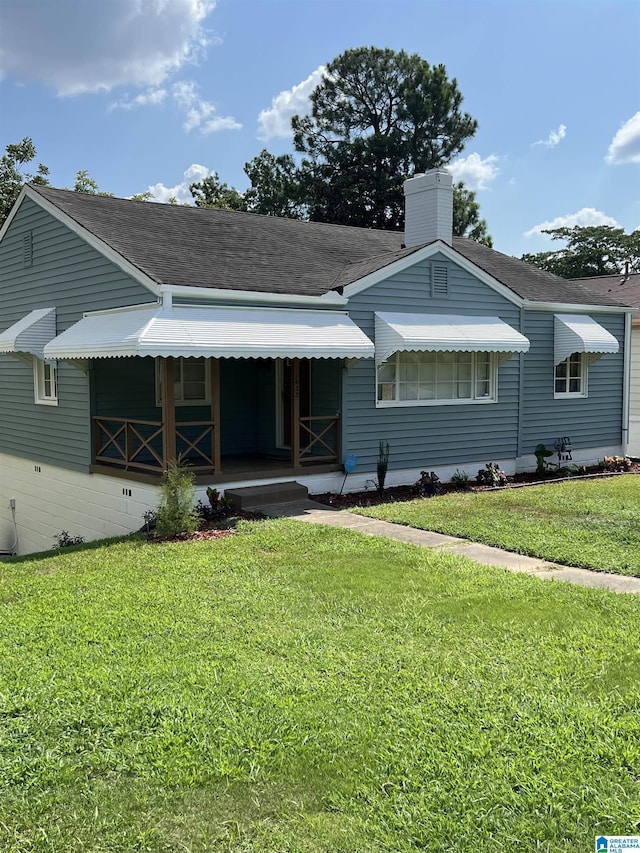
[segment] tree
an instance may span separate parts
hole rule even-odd
[[[453,235],[458,236],[463,236],[490,247],[494,246],[492,239],[488,233],[486,220],[480,218],[479,211],[479,205],[476,199],[476,194],[464,186],[461,181],[454,184],[453,207]]]
[[[565,248],[534,254],[524,254],[521,260],[565,278],[573,278],[606,275],[614,275],[621,271],[628,260],[632,269],[640,269],[640,229],[626,235],[623,229],[610,226],[574,226],[543,230],[554,240],[564,240],[568,243]]]
[[[21,168],[36,158],[36,149],[31,138],[25,136],[20,143],[7,145],[5,154],[0,159],[0,226],[4,223],[24,184],[30,182],[40,185],[48,185],[48,179],[49,169],[42,164],[38,165],[35,173],[22,172]]]
[[[448,79],[444,65],[432,66],[418,55],[371,47],[348,50],[329,63],[322,81],[311,94],[311,116],[293,116],[294,148],[303,157],[299,172],[303,198],[309,206],[309,215],[312,220],[395,230],[403,228],[404,205],[402,185],[404,177],[444,165],[461,150],[477,129],[477,121],[461,110],[462,98],[455,79]]]
[[[292,156],[288,154],[276,156],[264,149],[259,155],[245,165],[244,170],[251,182],[251,186],[244,194],[248,210],[257,213],[295,219],[306,219],[308,211],[301,197],[301,188],[299,171]]]
[[[90,176],[87,170],[79,170],[76,174],[75,185],[74,183],[73,191],[86,194],[90,194],[108,197],[113,197],[112,193],[100,191],[97,182],[92,178]]]
[[[220,181],[218,174],[215,172],[201,181],[190,184],[189,189],[193,197],[196,206],[208,208],[223,208],[243,211],[247,211],[247,203],[244,194]]]

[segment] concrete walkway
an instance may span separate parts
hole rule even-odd
[[[564,566],[533,557],[526,556],[458,538],[363,516],[330,507],[311,500],[303,500],[290,503],[276,504],[255,508],[267,517],[286,517],[305,522],[352,529],[367,535],[384,537],[428,548],[460,554],[484,565],[500,567],[516,572],[522,572],[548,580],[558,580],[590,587],[603,588],[622,593],[640,593],[640,578],[593,571],[581,568]]]

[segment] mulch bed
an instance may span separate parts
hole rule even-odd
[[[633,473],[640,474],[640,463],[636,463],[626,472],[605,471],[599,466],[581,469],[580,473],[571,476],[551,470],[542,475],[536,471],[519,473],[509,477],[506,486],[496,487],[475,484],[475,481],[470,481],[466,489],[451,483],[440,483],[439,494],[460,491],[485,491],[559,481],[568,479],[615,476],[619,473]],[[375,489],[339,494],[329,492],[310,495],[311,500],[340,509],[361,506],[373,506],[383,504],[413,500],[421,495],[414,485],[386,487],[382,496]]]

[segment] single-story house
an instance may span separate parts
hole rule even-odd
[[[374,481],[380,442],[390,443],[388,485],[414,482],[422,469],[434,470],[444,481],[458,469],[472,476],[488,462],[496,462],[509,473],[535,467],[535,446],[569,436],[575,462],[588,463],[626,450],[629,403],[627,357],[631,313],[611,294],[597,294],[467,239],[452,237],[452,177],[443,169],[405,181],[406,231],[402,234],[219,210],[141,202],[26,185],[0,233],[0,550],[26,553],[50,547],[59,532],[91,539],[138,530],[145,512],[158,504],[158,483],[168,461],[179,455],[193,467],[199,490],[296,480],[313,493],[341,489],[346,457],[357,460],[345,488],[360,489]]]
[[[630,364],[629,434],[626,453],[634,458],[640,458],[640,273],[629,272],[628,270],[616,275],[580,278],[570,280],[599,295],[608,296],[636,309],[632,318],[631,343],[629,348]]]

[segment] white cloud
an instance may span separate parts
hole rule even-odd
[[[615,165],[629,163],[640,163],[640,110],[626,122],[620,128],[615,135],[609,147],[607,155],[605,159],[607,163]]]
[[[488,184],[496,178],[499,172],[497,164],[500,159],[494,154],[482,159],[478,153],[472,153],[465,158],[460,158],[446,165],[446,169],[453,175],[454,181],[463,181],[468,188],[475,191],[487,188]]]
[[[172,94],[175,101],[185,114],[185,120],[182,128],[187,132],[198,128],[202,134],[207,134],[221,130],[239,129],[243,126],[232,117],[221,117],[215,115],[216,109],[213,104],[199,97],[196,85],[192,82],[182,81],[175,84],[172,89]]]
[[[189,185],[201,181],[213,173],[206,167],[199,164],[192,164],[187,168],[183,174],[183,181],[169,188],[161,182],[155,184],[148,187],[147,191],[153,195],[152,201],[167,203],[170,199],[174,198],[181,204],[193,204],[193,198],[189,190]]]
[[[204,22],[215,7],[215,0],[67,0],[3,0],[0,34],[0,76],[11,76],[20,81],[35,80],[51,86],[61,95],[74,95],[90,92],[109,91],[119,86],[158,87],[168,76],[199,56],[215,39],[205,30]]]
[[[542,231],[563,227],[570,228],[576,226],[584,227],[605,225],[616,227],[620,227],[619,223],[613,218],[593,208],[583,208],[575,213],[557,217],[553,220],[543,222],[524,232],[523,236],[530,237],[541,235],[545,238],[551,239],[548,235],[542,234]]]
[[[288,137],[291,132],[291,119],[295,114],[308,114],[310,107],[309,96],[321,81],[325,70],[325,66],[319,66],[309,77],[289,90],[280,92],[273,100],[270,108],[261,111],[258,117],[258,137],[263,140],[267,140],[278,137]]]
[[[534,146],[537,145],[542,145],[551,148],[555,148],[566,135],[566,125],[560,124],[557,130],[551,130],[547,138],[543,140],[539,140],[531,144]]]
[[[132,98],[124,98],[111,104],[109,109],[123,109],[128,110],[146,106],[157,106],[165,101],[167,94],[167,90],[163,88],[158,88],[154,89],[150,89]]]

